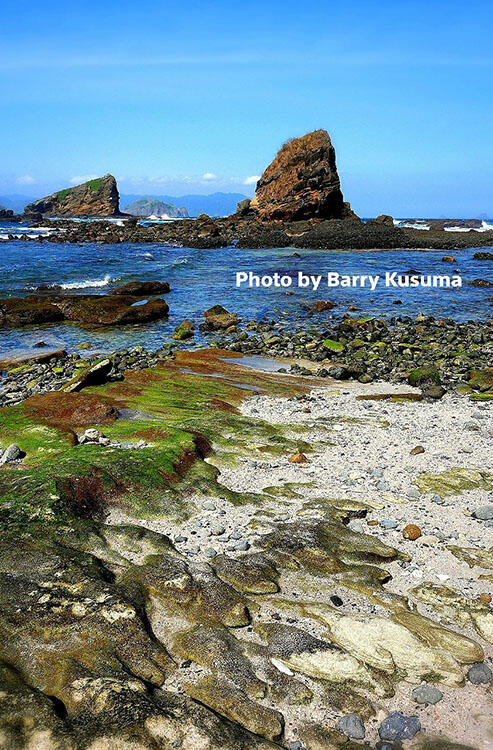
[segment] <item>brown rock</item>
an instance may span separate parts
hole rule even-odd
[[[456,263],[457,261],[457,260],[454,256],[450,255],[446,255],[442,257],[442,261],[445,262],[449,262]]]
[[[119,214],[119,195],[115,178],[108,174],[103,177],[94,179],[77,186],[64,189],[30,204],[25,207],[25,215],[40,214],[44,216],[74,217],[85,216],[111,216]]]
[[[414,540],[418,539],[421,535],[421,529],[417,526],[413,524],[409,524],[405,526],[402,532],[403,538],[410,540]]]
[[[284,144],[273,161],[264,172],[257,184],[255,196],[248,207],[262,220],[268,221],[277,220],[289,221],[314,218],[329,219],[357,218],[343,198],[336,163],[335,151],[328,134],[325,130],[316,130],[298,138],[293,138]]]
[[[216,305],[204,312],[205,321],[210,330],[228,329],[232,326],[237,326],[235,325],[241,321],[236,314],[228,312],[225,308],[220,305]]]
[[[297,453],[293,455],[288,459],[290,463],[311,463],[311,461],[302,453]]]
[[[420,445],[418,445],[410,451],[410,455],[416,455],[424,453],[425,451],[424,447]]]
[[[321,312],[333,309],[336,305],[336,303],[326,300],[319,300],[312,305],[312,310],[316,312]]]
[[[491,594],[484,592],[482,592],[479,597],[480,601],[481,601],[485,603],[491,603],[492,599],[492,598]]]

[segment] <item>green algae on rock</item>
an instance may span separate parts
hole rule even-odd
[[[420,474],[414,481],[414,483],[422,493],[433,493],[442,496],[460,494],[464,491],[476,489],[480,488],[488,490],[493,489],[493,473],[476,469],[471,469],[459,467],[452,467],[451,469],[437,474],[427,473]]]

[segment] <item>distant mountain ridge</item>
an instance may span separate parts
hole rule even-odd
[[[186,208],[189,216],[194,217],[204,213],[213,217],[230,215],[236,211],[237,203],[248,197],[238,193],[229,193],[217,192],[209,195],[192,194],[180,196],[161,195],[145,196],[137,194],[122,194],[120,197],[121,205],[126,206],[145,197],[175,205],[177,204]]]
[[[123,211],[134,216],[148,217],[153,216],[175,218],[187,218],[189,214],[185,207],[178,207],[172,203],[163,201],[154,197],[144,196],[128,205],[124,205]]]

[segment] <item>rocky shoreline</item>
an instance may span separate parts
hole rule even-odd
[[[244,355],[259,355],[278,360],[278,371],[337,380],[356,380],[363,384],[381,380],[421,387],[425,398],[441,398],[447,390],[469,395],[472,399],[485,401],[493,397],[493,321],[459,323],[449,319],[437,319],[419,314],[415,319],[397,317],[387,320],[370,317],[360,318],[347,315],[340,320],[321,325],[315,330],[297,332],[289,331],[282,322],[248,322],[241,329],[238,317],[217,305],[205,313],[206,321],[200,326],[212,345]],[[188,320],[175,328],[174,340],[168,341],[158,350],[151,352],[140,346],[103,355],[85,357],[83,353],[49,352],[33,355],[25,361],[0,362],[5,375],[0,385],[0,406],[17,403],[32,395],[53,390],[78,390],[88,383],[100,383],[121,380],[126,370],[154,367],[160,360],[170,358],[178,347],[186,347],[194,335],[194,325]]]
[[[451,232],[436,228],[425,231],[409,228],[394,227],[393,223],[374,221],[363,222],[356,218],[340,220],[263,221],[247,216],[236,214],[229,217],[216,219],[204,215],[194,219],[186,219],[159,224],[142,225],[135,219],[123,219],[118,224],[105,221],[76,222],[65,219],[58,220],[53,224],[58,230],[46,236],[32,237],[28,234],[12,235],[2,242],[19,240],[28,241],[81,243],[92,242],[107,244],[132,243],[160,243],[195,248],[216,248],[234,246],[247,249],[265,248],[326,249],[424,249],[454,250],[470,247],[493,247],[493,231],[483,231]]]

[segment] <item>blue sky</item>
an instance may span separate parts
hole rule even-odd
[[[110,172],[116,175],[123,193],[210,193],[219,190],[252,193],[255,181],[285,139],[319,127],[327,128],[335,144],[344,193],[360,216],[386,212],[396,215],[493,215],[492,5],[490,1],[355,0],[351,3],[313,0],[250,0],[249,4],[218,0],[172,3],[162,0],[51,1],[47,3],[4,0],[2,7],[2,46],[0,52],[0,194],[17,192],[38,196],[91,176]]]

